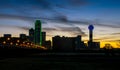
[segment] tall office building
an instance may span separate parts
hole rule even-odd
[[[42,46],[45,46],[46,36],[46,32],[42,32]]]
[[[34,29],[32,28],[30,29],[29,30],[29,41],[34,42]]]
[[[40,45],[42,45],[42,32],[41,21],[40,20],[36,20],[35,25],[35,44]]]

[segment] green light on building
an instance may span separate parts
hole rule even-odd
[[[35,25],[35,44],[36,44],[41,46],[42,44],[42,30],[41,21],[40,20],[36,20]]]

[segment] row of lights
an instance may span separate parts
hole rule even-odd
[[[27,47],[38,48],[38,47],[43,49],[47,49],[44,47],[42,47],[38,45],[32,44],[34,43],[29,43],[29,41],[26,45],[26,42],[21,43],[23,44],[17,44],[20,43],[20,40],[17,40],[17,43],[14,45],[19,46],[17,45]],[[3,41],[3,43],[5,46],[7,42],[5,41]],[[10,45],[13,45],[13,42],[10,42]],[[11,38],[7,38],[8,42],[10,39]]]
[[[20,44],[21,45],[28,46],[32,46],[34,44],[30,43],[22,42],[24,43]],[[20,43],[20,40],[17,40],[17,43],[15,45],[18,46],[19,44],[18,43]],[[3,41],[3,43],[5,46],[7,42],[5,41]],[[13,42],[8,43],[11,45],[13,45]],[[8,39],[10,40],[9,37]],[[26,44],[25,45],[25,43],[26,43]]]

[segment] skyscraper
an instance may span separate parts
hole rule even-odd
[[[42,32],[42,46],[45,46],[46,36],[46,32]]]
[[[42,32],[41,21],[40,20],[36,20],[35,25],[35,44],[40,45],[42,45]]]
[[[32,42],[34,42],[34,29],[32,28],[30,29],[29,30],[29,40]]]

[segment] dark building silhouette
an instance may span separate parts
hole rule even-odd
[[[82,41],[80,40],[79,39],[80,38],[81,39],[81,37],[80,37],[79,36],[77,41],[76,38],[77,37],[66,37],[62,36],[64,37],[56,36],[52,38],[53,44],[53,50],[58,51],[74,51],[76,49],[76,45],[77,47],[81,45],[78,45],[81,43],[78,43]],[[75,42],[78,41],[77,45],[76,44]]]
[[[33,42],[38,45],[43,46],[45,46],[46,36],[46,32],[42,32],[41,20],[40,22],[40,20],[36,20],[35,25],[35,31],[33,28],[29,29],[29,41]]]
[[[92,42],[88,41],[88,48],[93,49],[99,49],[100,47],[100,42]]]
[[[40,22],[40,20],[36,20],[35,25],[35,29],[31,28],[30,30],[29,28],[29,36],[28,36],[25,34],[20,34],[19,37],[11,37],[11,34],[4,34],[4,37],[0,37],[0,46],[8,46],[17,47],[15,46],[19,47],[17,46],[22,47],[37,47],[42,46],[43,48],[46,47],[48,49],[52,48],[51,47],[51,41],[46,41],[46,32],[42,32],[41,20]]]
[[[34,33],[35,33],[33,28],[32,28],[30,29],[29,30],[29,41],[34,42],[34,36],[35,38]]]
[[[50,50],[52,49],[51,45],[51,41],[49,40],[50,41],[45,41],[45,49],[46,47],[49,51]]]
[[[27,38],[26,34],[20,34],[20,38],[23,39],[27,39]]]
[[[76,50],[79,49],[80,49],[81,45],[81,36],[77,36],[75,40],[75,44],[76,48],[75,46]]]
[[[84,43],[81,39],[81,35],[78,35],[75,39],[75,46],[76,50],[85,49],[86,47]]]
[[[11,35],[12,34],[4,34],[4,37],[9,37],[10,39]]]
[[[42,26],[41,26],[41,21],[40,20],[36,20],[36,22],[35,22],[35,29],[32,28],[30,29],[29,29],[29,41],[32,42],[37,45],[44,46],[45,47],[46,46],[46,32],[42,32]],[[48,44],[48,41],[47,44]],[[50,43],[51,44],[51,43]],[[50,46],[51,46],[51,45]]]
[[[85,49],[86,47],[85,43],[81,40],[81,36],[79,35],[76,37],[66,37],[62,36],[64,37],[56,36],[52,38],[53,44],[53,50],[58,51],[75,51],[76,50]]]
[[[46,36],[46,32],[42,32],[42,46],[45,46]]]
[[[20,34],[20,37],[15,37],[7,36],[5,35],[4,37],[0,37],[0,48],[34,48],[33,44],[34,46],[34,43],[30,42],[28,36],[25,35],[27,34]]]
[[[42,32],[41,21],[40,20],[36,20],[35,25],[35,44],[40,45],[42,45],[42,33],[41,30]]]

